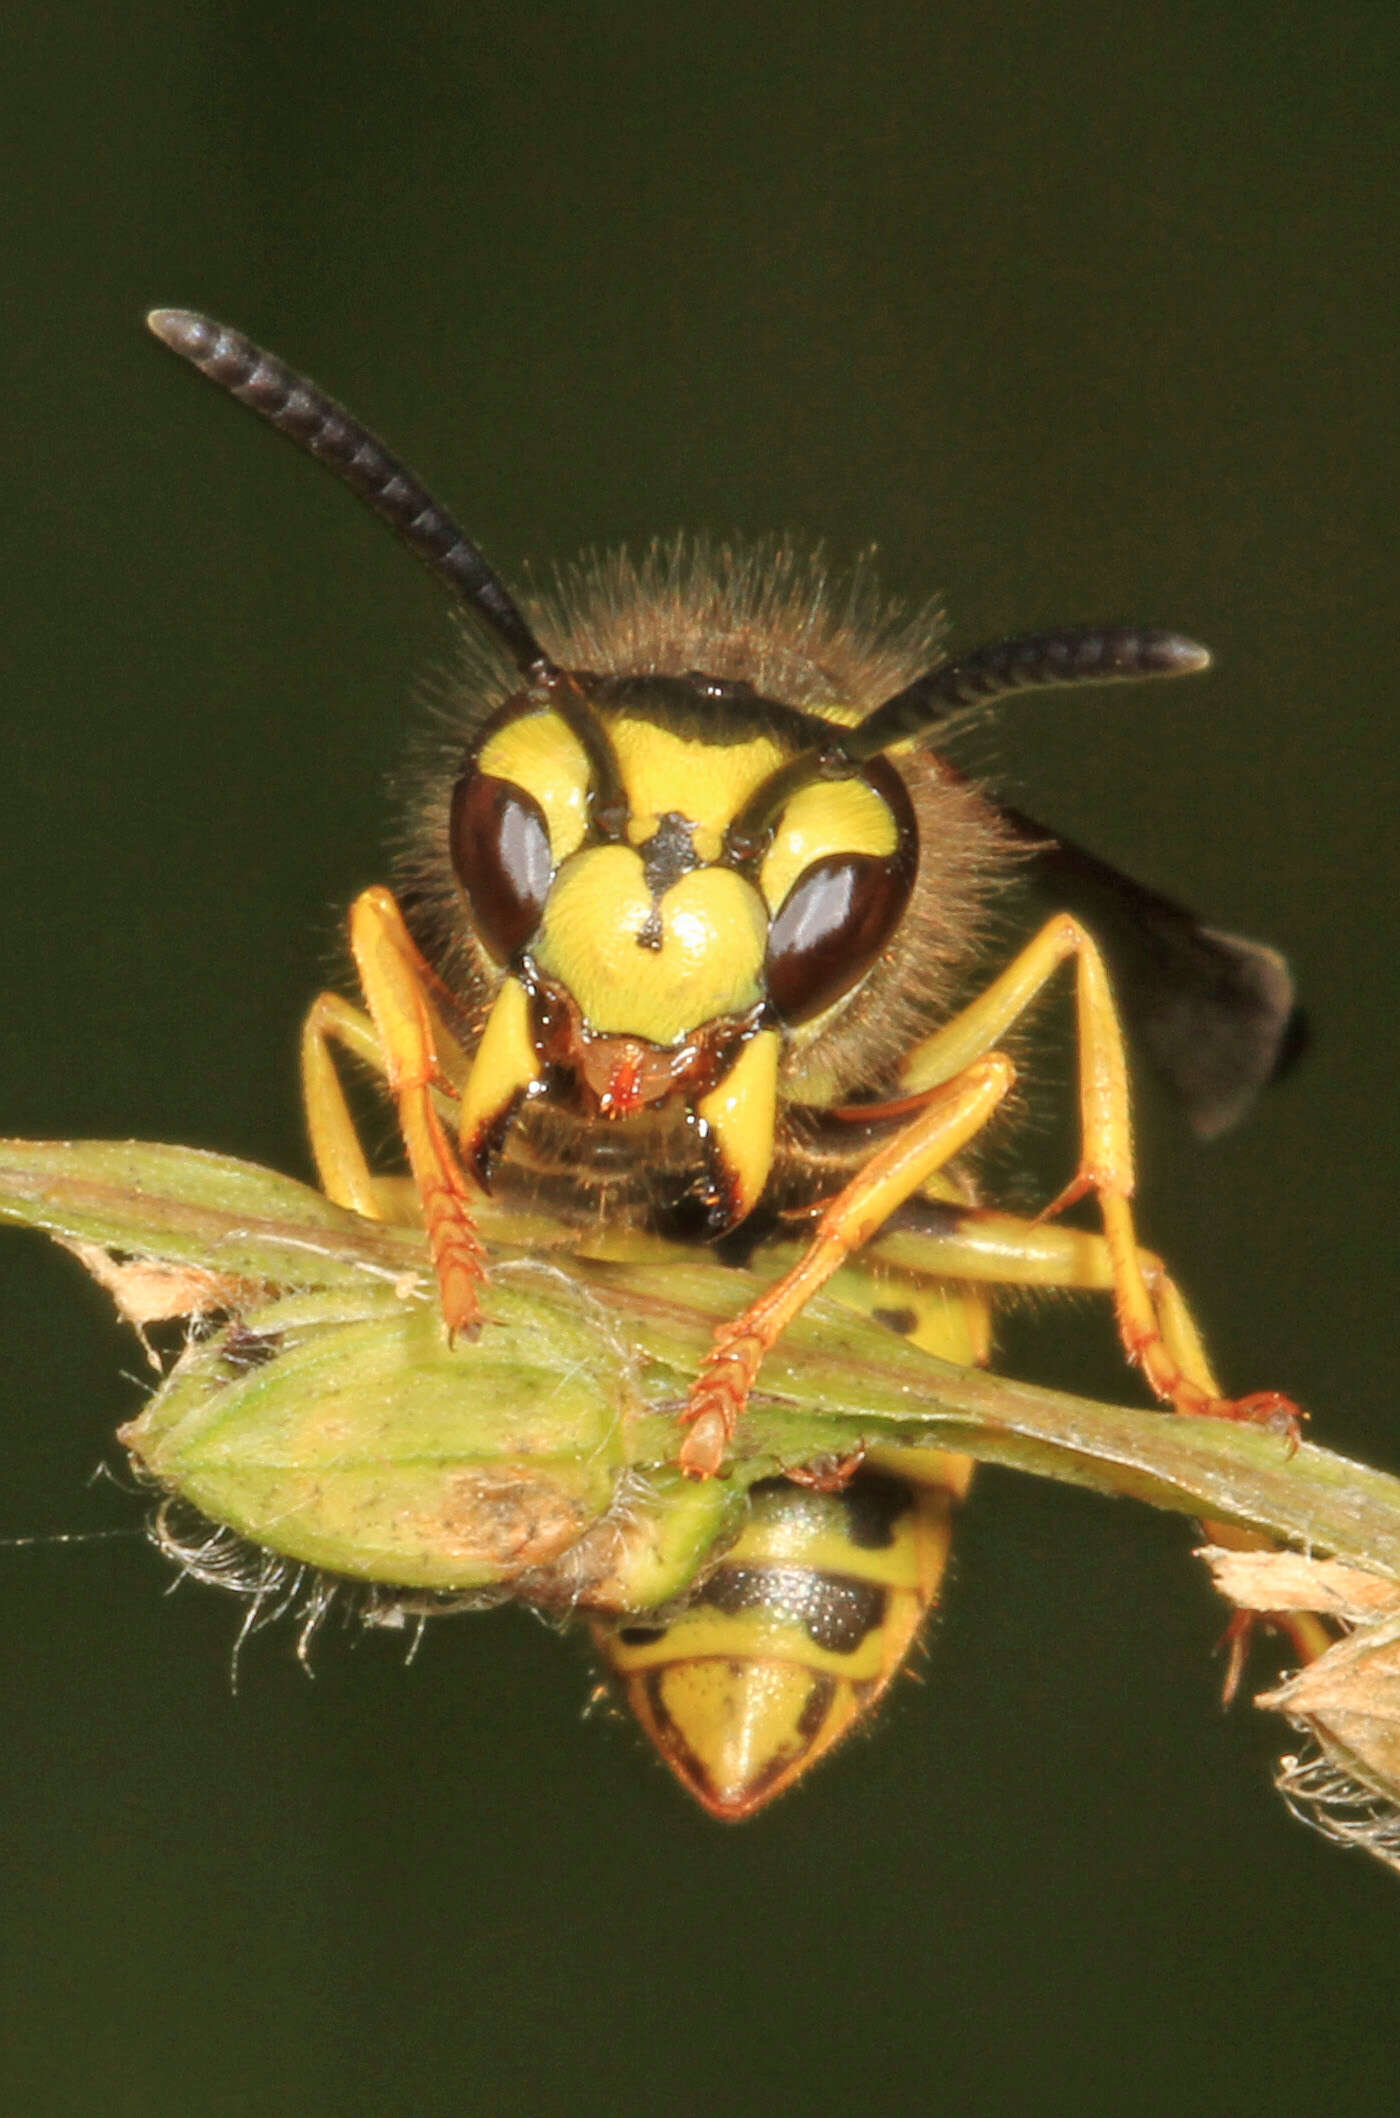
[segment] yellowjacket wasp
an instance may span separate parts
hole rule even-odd
[[[1113,626],[1031,633],[951,658],[928,617],[900,624],[859,579],[840,600],[819,568],[781,545],[749,554],[683,542],[562,578],[558,593],[523,610],[472,543],[390,452],[321,391],[238,333],[186,311],[154,311],[150,328],[167,345],[339,475],[455,593],[473,624],[452,728],[419,802],[396,893],[376,885],[354,902],[349,933],[365,1007],[323,993],[305,1022],[301,1065],[313,1153],[328,1196],[372,1218],[422,1218],[449,1334],[473,1337],[482,1325],[483,1234],[543,1214],[584,1257],[644,1256],[686,1243],[774,1270],[768,1289],[719,1330],[684,1407],[679,1463],[695,1479],[719,1473],[762,1361],[810,1296],[829,1281],[893,1328],[954,1360],[988,1358],[985,1286],[1049,1285],[1111,1292],[1124,1349],[1160,1400],[1181,1411],[1289,1423],[1294,1409],[1278,1393],[1223,1399],[1178,1289],[1137,1239],[1127,1066],[1106,948],[1149,1049],[1204,1135],[1231,1124],[1278,1065],[1293,1014],[1292,981],[1276,951],[1214,930],[987,795],[930,746],[1000,696],[1029,687],[1130,681],[1200,671],[1208,653],[1174,632]],[[886,1457],[758,1489],[745,1528],[681,1606],[597,1624],[600,1647],[671,1766],[717,1815],[745,1815],[785,1786],[866,1710],[906,1655],[941,1579],[962,1460]],[[1016,1072],[1001,1043],[1063,964],[1075,973],[1081,1164],[1055,1206],[1032,1221],[981,1206],[957,1162],[1008,1101]],[[1072,902],[1011,959],[972,993],[987,908],[1013,871],[1033,865]],[[370,1169],[337,1070],[340,1049],[381,1075],[396,1106],[412,1187]],[[1060,1225],[1053,1215],[1085,1194],[1096,1200],[1102,1233]]]

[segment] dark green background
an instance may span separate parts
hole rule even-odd
[[[712,8],[169,5],[57,9],[5,52],[6,727],[1,822],[4,1130],[193,1141],[305,1170],[293,1066],[299,1013],[335,959],[339,908],[381,869],[386,796],[416,684],[448,639],[439,599],[378,526],[142,336],[150,302],[201,305],[265,338],[379,425],[459,510],[503,570],[681,526],[810,532],[844,556],[878,538],[892,589],[946,592],[963,643],[1015,626],[1101,615],[1175,622],[1214,645],[1219,671],[1190,687],[1020,704],[997,738],[1008,781],[1031,806],[1229,926],[1274,937],[1294,956],[1317,1029],[1309,1062],[1240,1135],[1202,1152],[1144,1095],[1145,1227],[1195,1293],[1230,1381],[1295,1390],[1323,1439],[1394,1465],[1395,805],[1395,17],[1377,6]],[[903,1686],[880,1731],[755,1825],[728,1833],[691,1810],[623,1723],[579,1718],[590,1683],[582,1653],[514,1613],[440,1629],[406,1672],[390,1639],[325,1639],[308,1684],[284,1635],[255,1641],[230,1689],[231,1605],[168,1578],[139,1541],[2,1553],[5,2110],[50,2113],[512,2113],[1394,2110],[1400,1884],[1302,1832],[1267,1790],[1271,1730],[1218,1707],[1217,1612],[1192,1573],[1185,1525],[990,1475],[969,1514],[925,1687]],[[15,1534],[138,1521],[140,1501],[89,1479],[135,1393],[136,1356],[67,1260],[6,1236],[4,1527]],[[1008,1359],[1046,1380],[1114,1395],[1125,1387],[1106,1323],[1090,1313],[1016,1320]],[[1044,1131],[1039,1183],[1063,1178],[1063,1141]]]

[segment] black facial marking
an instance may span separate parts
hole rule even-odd
[[[654,897],[659,897],[686,873],[703,865],[694,847],[692,822],[678,812],[670,811],[662,815],[653,834],[638,850],[642,860],[645,883]]]
[[[682,677],[651,674],[579,674],[594,705],[606,715],[618,713],[655,722],[684,741],[724,748],[746,743],[758,735],[773,735],[791,755],[804,750],[825,731],[826,724],[801,710],[759,694],[750,683],[693,672]]]
[[[637,931],[636,942],[637,947],[659,952],[664,944],[664,928],[660,912],[654,902],[646,918]]]
[[[754,686],[749,679],[718,678],[697,670],[686,671],[682,681],[692,686],[707,698],[730,703],[751,700],[758,696]]]

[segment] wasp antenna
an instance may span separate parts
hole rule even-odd
[[[398,459],[375,436],[318,387],[240,333],[195,312],[157,308],[146,317],[149,328],[160,341],[330,469],[379,515],[429,569],[446,580],[479,620],[501,642],[523,674],[534,683],[558,674],[511,596],[479,550]]]
[[[936,666],[877,707],[842,740],[842,749],[853,761],[862,762],[946,719],[950,714],[1025,688],[1116,682],[1193,673],[1210,665],[1209,650],[1175,632],[1134,627],[1092,627],[1031,634],[998,641]]]

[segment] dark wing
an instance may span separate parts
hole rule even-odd
[[[1031,871],[1064,908],[1082,917],[1103,947],[1128,1028],[1182,1103],[1193,1130],[1205,1140],[1228,1130],[1245,1115],[1259,1090],[1287,1070],[1303,1048],[1305,1028],[1288,965],[1280,953],[1267,945],[1203,926],[1190,912],[1012,807],[1001,808],[1013,831],[1032,846]]]

